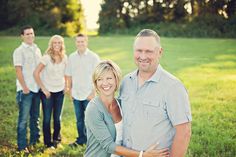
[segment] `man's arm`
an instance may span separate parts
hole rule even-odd
[[[190,122],[186,122],[188,123],[180,124],[175,126],[176,132],[173,142],[171,150],[171,157],[184,157],[188,147],[190,141],[191,133],[191,124]]]
[[[70,76],[65,75],[65,92],[68,93],[71,98],[72,98],[71,87],[72,89],[72,77]]]
[[[15,66],[16,74],[16,76],[18,80],[22,87],[23,92],[24,94],[28,94],[30,91],[28,87],[26,85],[22,71],[22,66]]]
[[[96,93],[95,89],[94,88],[87,98],[88,101],[89,99],[89,101],[95,97]]]
[[[40,63],[35,70],[33,74],[36,82],[39,86],[44,94],[45,94],[46,98],[49,98],[51,95],[49,91],[47,90],[42,81],[40,77],[41,70],[42,71],[45,67],[45,65],[41,63]]]

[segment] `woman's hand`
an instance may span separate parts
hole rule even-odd
[[[169,149],[167,148],[157,150],[156,147],[157,149],[158,144],[155,144],[153,145],[149,148],[143,153],[143,157],[169,157],[170,155]]]
[[[47,99],[50,98],[51,94],[50,93],[47,89],[43,89],[45,90],[42,90]]]

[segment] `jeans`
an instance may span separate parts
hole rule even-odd
[[[87,142],[86,131],[84,120],[84,116],[85,110],[89,101],[88,100],[84,100],[80,101],[80,100],[73,99],[74,109],[75,109],[76,121],[78,136],[76,140],[76,143],[81,144],[85,144]]]
[[[21,150],[27,147],[27,122],[30,115],[30,143],[28,144],[32,145],[36,144],[39,140],[40,135],[39,132],[40,132],[39,125],[40,105],[40,94],[38,93],[31,92],[27,94],[24,94],[23,91],[18,91],[16,96],[16,100],[19,108],[19,112],[17,128],[17,140],[18,150]]]
[[[49,147],[53,145],[51,134],[51,129],[50,125],[51,121],[51,116],[53,112],[53,125],[54,123],[53,141],[61,141],[60,133],[61,127],[61,119],[63,104],[64,99],[64,95],[63,91],[61,91],[59,92],[51,93],[51,94],[50,98],[46,98],[46,97],[43,92],[40,92],[42,102],[43,114],[43,130],[44,140],[44,144]]]

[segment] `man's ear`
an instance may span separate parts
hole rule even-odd
[[[159,53],[162,57],[163,52],[163,48],[161,47],[159,51]]]

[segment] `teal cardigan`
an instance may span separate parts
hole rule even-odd
[[[116,135],[116,131],[111,114],[109,113],[103,104],[99,97],[96,97],[90,101],[86,109],[85,114],[85,123],[87,131],[87,147],[84,156],[87,157],[110,157],[111,154],[113,154],[117,145],[114,141],[115,141]]]

